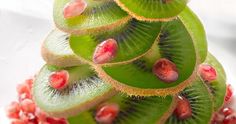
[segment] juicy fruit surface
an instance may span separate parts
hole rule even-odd
[[[75,66],[81,64],[81,62],[75,54],[74,54],[69,45],[69,39],[70,35],[61,31],[57,30],[59,29],[53,29],[55,30],[51,31],[43,43],[41,51],[43,59],[48,63],[46,64],[53,65],[62,67]]]
[[[180,119],[174,114],[173,113],[167,121],[166,124],[207,124],[211,121],[211,117],[213,113],[213,102],[210,93],[204,83],[199,79],[192,83],[192,86],[188,87],[183,91],[180,94],[186,98],[190,103],[190,104],[192,111],[192,116],[185,119]]]
[[[97,109],[95,119],[98,123],[112,123],[114,121],[118,114],[120,110],[119,111],[119,106],[116,104],[107,104],[106,106],[106,104],[98,108]]]
[[[70,39],[70,45],[75,54],[84,59],[91,62],[93,61],[93,55],[96,49],[97,45],[101,44],[102,42],[112,38],[112,39],[116,40],[118,46],[116,55],[110,63],[115,63],[128,61],[140,56],[147,52],[152,46],[156,40],[158,36],[159,32],[160,34],[161,23],[157,22],[149,23],[151,22],[141,22],[134,19],[132,19],[126,24],[116,27],[116,29],[112,31],[108,31],[103,33],[95,34],[80,35],[76,36],[77,35],[72,35]]]
[[[78,0],[70,2],[64,7],[63,13],[64,15],[64,18],[69,19],[67,18],[72,18],[78,16],[83,13],[87,6],[87,4],[85,0]]]
[[[189,100],[182,96],[178,96],[177,100],[177,104],[176,108],[174,112],[175,115],[178,119],[183,120],[191,117],[192,115],[192,110]]]
[[[215,111],[216,111],[221,108],[221,107],[224,103],[224,101],[226,93],[226,75],[224,70],[222,66],[214,56],[209,53],[207,58],[205,62],[204,63],[208,64],[213,67],[214,67],[218,75],[217,75],[216,79],[208,83],[207,81],[206,83],[208,86],[213,96],[214,104]]]
[[[51,66],[45,65],[41,70],[37,77],[33,86],[33,94],[36,104],[42,109],[46,112],[55,116],[68,116],[72,114],[77,114],[76,112],[82,111],[88,107],[90,107],[109,96],[113,95],[112,89],[110,85],[106,84],[100,79],[97,77],[95,73],[91,70],[90,70],[88,65],[81,65],[76,67],[62,68]],[[50,87],[49,82],[49,78],[52,73],[59,70],[66,70],[68,71],[70,76],[68,85],[65,89],[61,90],[57,90],[53,88]]]
[[[58,71],[51,74],[49,78],[49,83],[52,88],[60,90],[63,89],[68,86],[69,80],[69,73],[65,70],[60,70],[62,71]]]
[[[118,94],[107,101],[103,103],[106,104],[117,104],[119,107],[119,112],[115,119],[113,120],[112,124],[155,124],[165,120],[165,118],[172,110],[173,112],[174,102],[175,102],[173,97],[169,96],[165,97],[166,98],[160,97],[128,97],[121,94]],[[82,113],[77,116],[70,118],[69,119],[70,124],[75,124],[78,122],[90,124],[95,124],[97,123],[94,115],[97,111],[97,107],[89,111]]]
[[[136,18],[142,20],[154,21],[161,20],[167,20],[168,18],[172,18],[176,16],[182,11],[183,11],[186,6],[187,2],[187,0],[166,0],[130,0],[115,0],[121,8],[122,8],[126,11],[131,15]]]
[[[123,23],[127,20],[128,14],[119,8],[116,4],[116,3],[111,0],[104,0],[100,1],[92,0],[86,0],[84,1],[88,4],[84,11],[80,15],[73,18],[66,19],[63,14],[63,10],[66,4],[67,4],[72,1],[68,0],[55,0],[54,7],[54,20],[58,28],[64,30],[64,31],[76,34],[96,32],[111,28],[115,25],[118,25]]]

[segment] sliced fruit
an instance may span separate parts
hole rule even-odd
[[[206,124],[210,123],[212,114],[213,114],[213,104],[212,97],[208,89],[204,83],[199,79],[198,79],[192,83],[192,86],[188,87],[183,91],[180,94],[180,95],[185,97],[190,103],[191,108],[192,110],[192,114],[190,117],[183,119],[178,118],[175,113],[172,114],[166,122],[166,124]]]
[[[94,66],[100,77],[106,80],[107,82],[112,84],[116,89],[131,95],[147,96],[154,95],[164,95],[175,94],[179,92],[185,88],[192,80],[196,76],[195,71],[195,66],[199,64],[203,60],[205,60],[205,52],[207,52],[206,41],[197,38],[195,38],[205,36],[200,33],[196,33],[198,30],[202,31],[201,27],[198,29],[199,20],[196,18],[192,18],[194,14],[190,14],[189,18],[185,14],[181,14],[184,16],[180,19],[178,19],[168,22],[162,23],[161,33],[159,37],[158,43],[146,54],[143,57],[132,62],[119,65],[104,66],[102,67],[98,66]],[[178,77],[176,81],[169,83],[165,81],[158,79],[152,70],[155,62],[163,58],[167,59],[176,65],[178,71]],[[192,17],[191,24],[195,25],[195,21],[197,25],[189,27],[189,24],[185,24],[186,20],[190,20],[188,19]],[[191,13],[190,9],[185,9],[182,13]],[[198,28],[191,31],[192,27],[196,27]],[[199,47],[202,51],[196,51]],[[175,76],[177,77],[176,73]]]
[[[214,56],[209,53],[207,58],[205,62],[202,64],[208,64],[214,68],[215,68],[215,69],[217,73],[217,78],[209,83],[206,82],[206,83],[211,91],[212,95],[213,93],[214,107],[215,111],[219,111],[217,110],[220,109],[224,103],[224,101],[226,93],[226,75],[224,70],[222,66]]]
[[[55,23],[58,28],[66,32],[68,32],[74,34],[82,34],[100,32],[100,31],[109,30],[115,28],[120,25],[126,23],[131,17],[117,5],[116,4],[113,0],[83,0],[86,2],[87,6],[81,14],[75,13],[77,14],[73,14],[74,16],[70,18],[64,18],[63,12],[66,5],[72,1],[70,0],[55,0],[54,5],[54,10],[53,14]],[[74,7],[74,9],[78,9],[76,8]]]
[[[139,20],[146,21],[167,21],[172,19],[176,17],[179,13],[183,11],[187,4],[188,0],[137,0],[115,0],[115,1],[120,7],[126,11],[135,18]]]
[[[53,116],[60,117],[67,117],[78,113],[79,112],[83,111],[112,96],[117,92],[108,84],[104,83],[101,79],[97,77],[95,73],[91,69],[90,71],[90,66],[86,65],[82,65],[74,67],[65,68],[61,68],[53,66],[45,65],[41,70],[37,76],[34,83],[33,88],[33,96],[36,103],[42,110],[49,114]],[[59,90],[52,88],[49,84],[49,78],[52,73],[60,70],[67,70],[69,73],[69,84],[65,89]]]
[[[82,58],[87,62],[88,62],[92,63],[93,59],[94,53],[102,42],[112,39],[116,41],[118,46],[116,53],[116,54],[111,61],[107,62],[107,64],[112,64],[127,63],[127,61],[132,61],[138,58],[139,58],[149,50],[157,39],[159,32],[160,34],[161,23],[157,22],[141,22],[134,19],[132,19],[126,24],[118,27],[114,30],[103,33],[98,34],[76,35],[72,35],[70,38],[70,46],[76,55],[77,54],[82,60]]]
[[[49,65],[53,65],[63,67],[74,66],[82,64],[78,57],[74,54],[69,45],[69,39],[70,35],[61,31],[57,29],[55,29],[49,34],[42,45],[41,53],[43,58],[46,62]]]
[[[115,104],[119,106],[119,110],[118,114],[112,122],[112,124],[154,124],[164,122],[168,116],[172,113],[175,107],[176,101],[175,102],[175,97],[168,96],[164,98],[162,97],[127,97],[120,93],[109,100],[90,110],[80,114],[74,117],[70,118],[69,119],[70,124],[75,124],[79,122],[82,123],[91,124],[95,124],[97,123],[95,117],[97,110],[103,107],[108,105]]]

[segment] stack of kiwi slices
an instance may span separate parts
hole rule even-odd
[[[42,45],[42,56],[46,63],[37,75],[33,87],[33,96],[37,106],[51,116],[67,118],[69,124],[155,124],[159,123],[174,124],[206,124],[211,123],[213,113],[219,110],[224,103],[226,91],[226,76],[224,70],[218,61],[208,52],[207,47],[206,35],[203,26],[198,18],[187,6],[188,0],[55,0],[53,15],[56,28],[49,33]]]

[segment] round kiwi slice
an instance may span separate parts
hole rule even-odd
[[[199,28],[199,20],[192,14],[188,18],[186,14],[181,14],[181,18],[168,22],[163,22],[162,24],[161,31],[158,42],[146,55],[130,63],[120,65],[102,66],[94,66],[100,77],[106,80],[107,82],[112,84],[116,89],[129,94],[142,96],[159,95],[164,95],[175,94],[179,92],[185,88],[192,81],[195,76],[196,65],[200,63],[205,60],[207,49],[206,40],[198,38],[196,37],[204,37],[204,29],[200,26]],[[160,80],[153,74],[152,68],[156,61],[161,58],[165,58],[173,62],[177,67],[179,77],[177,81],[171,83],[167,83]],[[183,11],[183,13],[193,13],[188,8]],[[194,26],[190,26],[189,27],[190,23],[186,23],[191,17],[191,24],[197,24]],[[193,30],[190,29],[193,27],[197,28]],[[198,31],[203,33],[197,33]]]
[[[118,104],[119,108],[120,108],[119,112],[117,116],[112,123],[113,124],[154,124],[163,122],[167,119],[174,109],[172,108],[175,108],[176,101],[175,103],[175,97],[170,96],[164,97],[166,98],[160,97],[129,97],[123,95],[123,94],[119,94],[106,101],[105,104],[109,103],[114,104]],[[92,124],[97,124],[96,119],[95,121],[96,109],[98,107],[95,107],[74,117],[72,117],[68,119],[70,123],[71,124],[75,124],[79,122],[81,123]]]
[[[100,32],[100,31],[112,29],[119,25],[127,22],[131,17],[117,5],[116,4],[113,0],[85,0],[86,4],[87,2],[87,7],[84,12],[80,15],[76,17],[68,19],[65,19],[63,15],[63,10],[66,4],[72,1],[70,0],[55,0],[54,5],[54,10],[53,14],[55,23],[58,28],[66,32],[68,32],[74,34],[78,34],[91,33]]]
[[[176,115],[173,113],[166,122],[166,124],[206,124],[210,123],[212,114],[213,114],[213,104],[212,97],[208,89],[204,83],[199,78],[191,84],[193,85],[189,87],[188,87],[183,91],[180,94],[189,100],[192,111],[192,116],[188,118],[184,119],[178,119]]]
[[[90,71],[90,66],[86,65],[81,65],[74,67],[62,68],[53,66],[45,65],[41,70],[37,76],[34,83],[33,88],[33,96],[36,103],[38,107],[39,107],[44,111],[53,116],[58,117],[66,117],[77,114],[77,113],[85,110],[110,97],[117,93],[109,84],[105,83],[99,78],[96,75],[91,69]],[[52,73],[60,70],[67,70],[69,73],[69,84],[66,88],[61,90],[57,90],[49,86],[49,78]]]
[[[158,37],[159,32],[160,34],[161,23],[157,22],[145,22],[137,21],[136,19],[132,19],[126,24],[118,27],[112,31],[110,31],[98,34],[79,35],[72,35],[70,38],[70,46],[74,52],[76,54],[81,58],[82,58],[86,61],[92,63],[93,59],[93,55],[97,45],[106,40],[111,38],[116,40],[118,47],[117,53],[112,61],[111,61],[105,64],[109,65],[114,64],[127,63],[128,61],[132,61],[138,58],[147,52],[152,46],[157,39]]]
[[[78,57],[74,54],[69,45],[69,39],[70,35],[61,31],[57,29],[56,29],[52,31],[51,31],[43,43],[41,49],[41,53],[43,58],[46,62],[49,65],[53,65],[63,67],[74,66],[82,64]]]
[[[210,90],[213,96],[214,103],[214,107],[215,111],[217,111],[223,106],[226,93],[226,75],[224,70],[222,66],[218,61],[212,54],[208,53],[208,55],[206,61],[202,64],[208,64],[215,68],[217,73],[217,79],[213,81],[208,83],[207,81],[206,83]]]
[[[180,12],[184,10],[188,1],[189,0],[137,0],[115,0],[115,1],[120,7],[126,11],[135,18],[139,20],[146,21],[167,21],[176,17]]]

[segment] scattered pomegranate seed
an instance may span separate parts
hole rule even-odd
[[[118,49],[118,45],[116,40],[114,39],[109,39],[107,40],[106,40],[102,42],[96,47],[93,57],[93,62],[97,64],[102,64],[108,62],[112,60],[116,54]]]
[[[26,83],[31,91],[33,84],[33,80],[34,82],[33,78],[32,78],[25,80],[25,85]]]
[[[30,87],[25,83],[23,83],[18,85],[17,86],[17,92],[20,97],[23,93],[24,94],[26,98],[30,98],[32,96],[30,95],[31,93]]]
[[[188,118],[192,116],[192,111],[190,103],[186,98],[182,96],[178,96],[177,105],[177,106],[174,112],[177,117],[181,120],[187,119]]]
[[[221,124],[223,121],[225,117],[225,116],[217,112],[218,113],[215,113],[213,118],[211,122],[211,124]]]
[[[232,114],[233,112],[234,114],[234,110],[232,108],[228,107],[221,109],[221,113],[225,115],[223,116],[227,116]]]
[[[64,70],[60,70],[62,71],[58,71],[51,74],[49,78],[49,83],[52,88],[60,90],[66,88],[69,83],[69,75],[68,71]]]
[[[22,121],[24,120],[16,119],[12,119],[11,122],[11,124],[27,124],[29,123]]]
[[[236,124],[236,114],[234,113],[226,117],[224,118],[226,119],[224,119],[222,124]]]
[[[67,124],[69,123],[65,120],[67,119],[61,118],[47,118],[47,122],[51,124]]]
[[[35,115],[38,119],[38,120],[43,122],[46,121],[47,117],[46,113],[42,111],[38,108],[36,108]]]
[[[20,108],[21,110],[19,103],[17,102],[13,102],[8,106],[6,108],[6,112],[8,117],[10,118],[14,118],[18,119],[19,118]]]
[[[153,69],[153,73],[161,80],[165,82],[169,82],[168,83],[176,81],[178,78],[178,73],[177,68],[175,64],[169,60],[164,58],[160,59],[154,64]]]
[[[97,122],[102,123],[108,124],[112,123],[118,114],[119,112],[119,106],[116,104],[108,104],[103,106],[101,107],[100,107],[97,109],[95,118]]]
[[[230,83],[229,85],[228,83],[227,87],[225,99],[226,104],[227,103],[231,101],[233,94],[233,89]]]
[[[198,72],[201,77],[204,81],[209,82],[213,81],[217,79],[217,73],[215,69],[211,66],[207,64],[201,64],[198,69]]]
[[[23,112],[28,113],[34,113],[36,108],[35,104],[32,100],[28,99],[26,99],[22,101],[21,104],[21,108]]]
[[[63,12],[64,18],[69,19],[67,18],[71,18],[81,15],[83,13],[87,6],[87,2],[86,4],[85,0],[75,0],[67,4],[66,5],[64,8]]]

